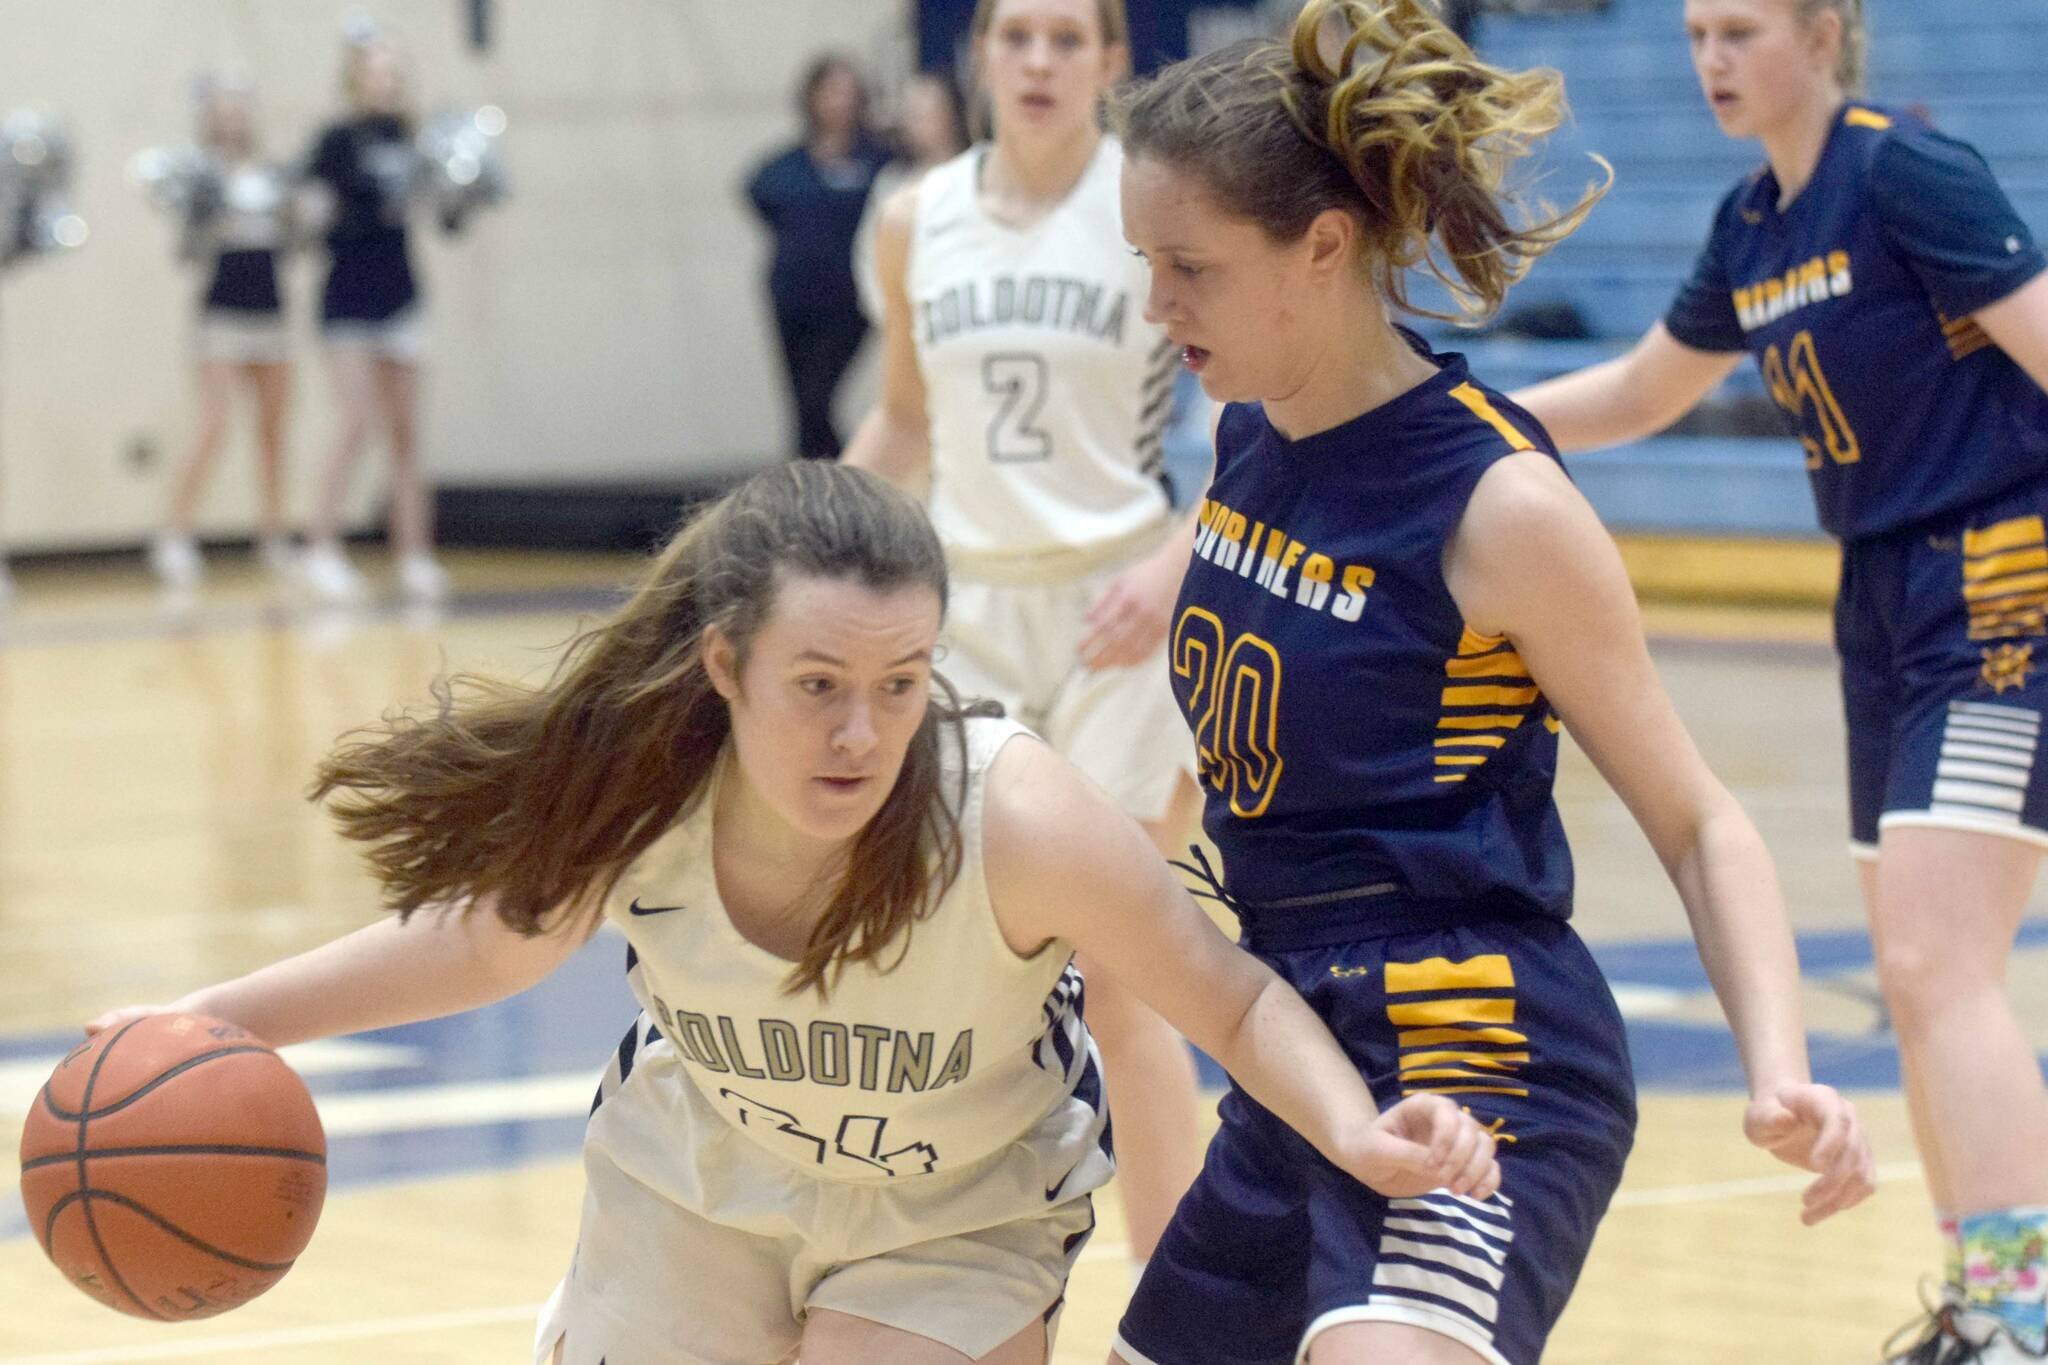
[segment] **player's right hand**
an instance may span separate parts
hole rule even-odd
[[[176,1004],[157,1004],[153,1005],[130,1005],[106,1011],[86,1023],[84,1029],[86,1036],[90,1037],[109,1029],[113,1029],[151,1015],[181,1012]]]
[[[1413,1198],[1441,1188],[1473,1199],[1486,1199],[1498,1190],[1502,1179],[1494,1139],[1490,1132],[1467,1112],[1443,1096],[1414,1095],[1381,1112],[1352,1145],[1343,1164],[1352,1175],[1377,1192],[1390,1198]]]

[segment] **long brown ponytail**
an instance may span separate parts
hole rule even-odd
[[[1464,317],[1490,314],[1538,256],[1576,229],[1606,187],[1592,187],[1571,210],[1548,218],[1525,212],[1502,184],[1508,168],[1565,118],[1561,76],[1549,70],[1510,72],[1483,63],[1419,0],[1308,0],[1287,42],[1247,41],[1175,65],[1125,91],[1114,104],[1113,119],[1131,157],[1153,156],[1198,176],[1224,210],[1257,223],[1276,241],[1297,241],[1318,214],[1336,207],[1358,221],[1371,274],[1383,297],[1405,312],[1455,319],[1411,303],[1406,274],[1424,268],[1450,289]]]

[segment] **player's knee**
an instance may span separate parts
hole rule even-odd
[[[1319,1333],[1310,1344],[1308,1365],[1485,1365],[1481,1356],[1454,1339],[1427,1329],[1399,1323],[1377,1321],[1344,1324]]]
[[[1875,958],[1880,987],[1890,1010],[1902,1026],[1912,1026],[1978,983],[1984,973],[1974,956],[1951,943],[1939,943],[1919,934],[1903,934],[1881,937]]]

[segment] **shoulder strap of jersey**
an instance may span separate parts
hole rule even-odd
[[[984,148],[978,144],[927,172],[918,183],[914,239],[922,238],[933,225],[944,224],[960,213],[973,213],[977,171]]]

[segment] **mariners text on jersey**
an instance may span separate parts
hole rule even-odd
[[[1849,295],[1853,288],[1850,253],[1836,249],[1757,284],[1733,290],[1732,297],[1737,316],[1745,332],[1758,330],[1812,304]]]
[[[1227,572],[1251,579],[1277,597],[1291,597],[1296,604],[1352,623],[1360,619],[1375,573],[1369,565],[1345,564],[1340,573],[1333,557],[1317,552],[1282,528],[1253,521],[1219,500],[1203,499],[1193,554]]]

